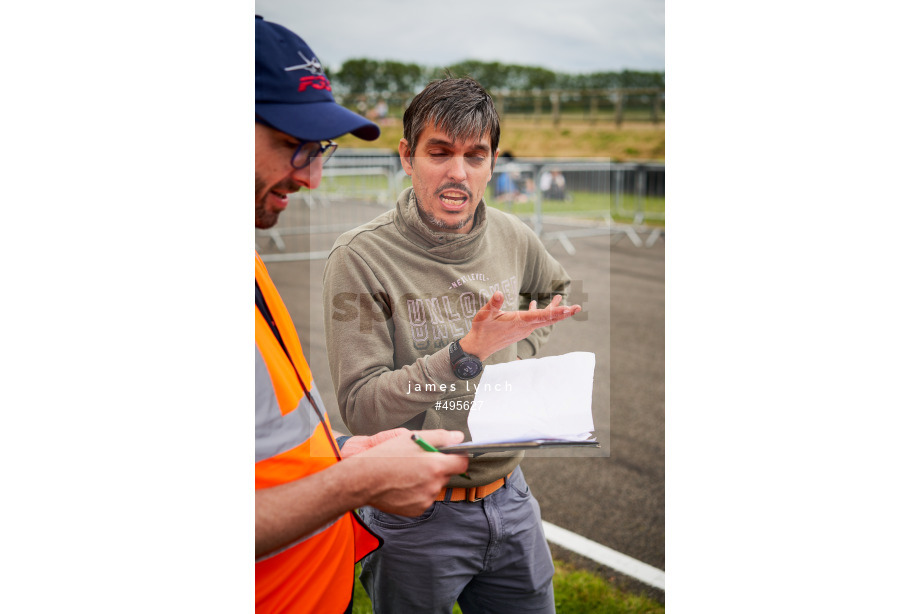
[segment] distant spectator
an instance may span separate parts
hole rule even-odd
[[[522,183],[526,185],[517,166],[513,162],[515,156],[509,151],[501,153],[498,157],[503,163],[502,170],[495,179],[495,183],[493,189],[495,200],[499,202],[527,202],[529,190],[520,188]]]
[[[540,188],[543,198],[549,200],[566,200],[565,179],[562,173],[557,168],[552,170],[543,172],[540,177]]]
[[[496,200],[502,201],[512,199],[518,191],[515,183],[509,172],[502,172],[497,176],[494,188],[494,193]]]

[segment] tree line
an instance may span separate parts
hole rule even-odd
[[[426,67],[419,64],[362,58],[346,60],[338,71],[329,73],[335,94],[345,96],[365,95],[369,97],[400,93],[418,92],[431,80],[444,77],[448,73],[457,77],[469,76],[475,79],[492,94],[510,94],[516,92],[580,91],[630,89],[664,89],[664,72],[651,72],[627,70],[576,74],[557,72],[539,67],[469,60],[443,67]]]

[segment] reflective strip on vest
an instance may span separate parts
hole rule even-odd
[[[255,355],[255,463],[296,447],[309,439],[321,422],[318,416],[304,394],[294,410],[283,415],[273,388],[271,377],[261,352],[256,344]],[[321,412],[325,415],[325,410],[318,392],[315,388],[310,393]]]

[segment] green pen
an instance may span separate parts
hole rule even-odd
[[[416,443],[424,450],[430,452],[434,452],[439,453],[439,450],[424,440],[420,437],[413,433],[410,438]],[[458,474],[462,477],[471,480],[471,477],[466,473]]]

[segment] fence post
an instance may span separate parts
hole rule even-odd
[[[560,122],[560,96],[559,92],[553,92],[550,96],[552,107],[553,126],[558,126]]]
[[[402,165],[398,163],[390,166],[390,169],[388,175],[388,191],[390,195],[390,203],[396,203],[399,195],[399,188],[400,174],[402,171]]]
[[[542,210],[542,191],[540,187],[540,178],[544,167],[540,165],[534,165],[534,230],[538,238],[542,238],[542,223],[543,219]]]
[[[644,197],[647,171],[645,166],[640,164],[636,169],[636,179],[635,192],[636,210],[633,223],[636,225],[640,225],[644,223]]]
[[[626,96],[624,90],[618,88],[616,96],[616,101],[615,122],[618,129],[622,126],[623,118],[623,112],[624,100]]]
[[[661,95],[660,92],[655,92],[653,98],[653,102],[651,110],[651,120],[653,124],[657,124],[659,122],[660,106]]]

